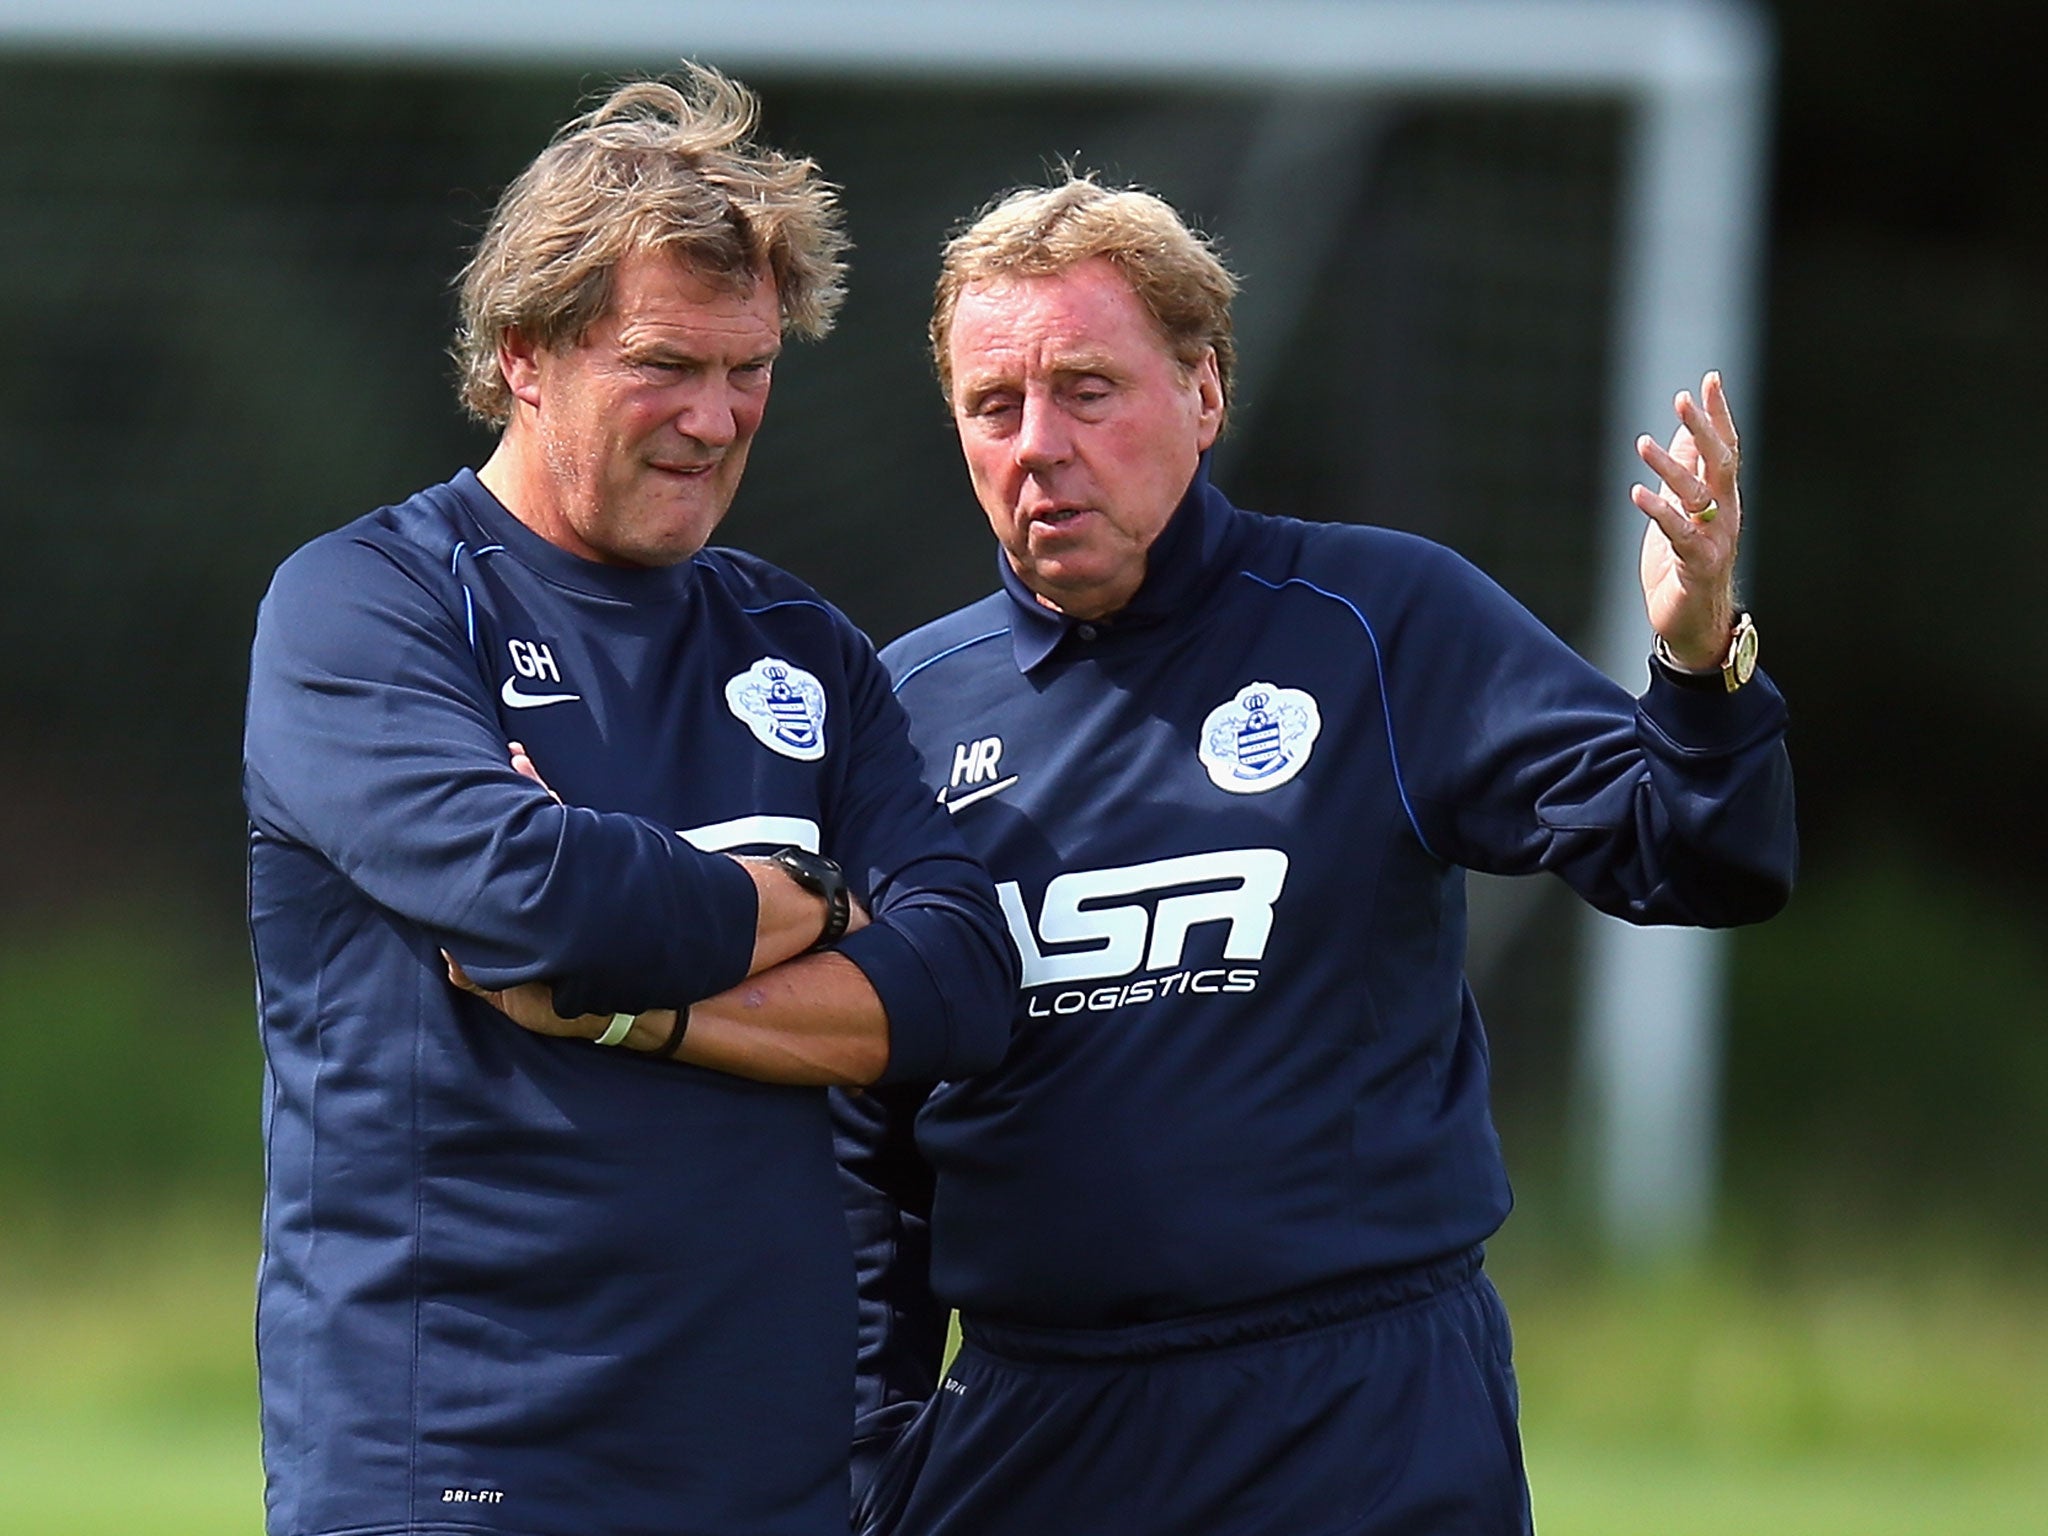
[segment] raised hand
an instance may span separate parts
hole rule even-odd
[[[1673,400],[1679,424],[1667,448],[1646,434],[1636,441],[1637,453],[1661,481],[1656,490],[1640,484],[1632,488],[1632,500],[1648,519],[1640,559],[1640,574],[1649,622],[1681,666],[1705,672],[1719,665],[1728,647],[1736,614],[1734,574],[1742,520],[1739,486],[1740,444],[1720,374],[1708,372],[1697,397],[1683,390]]]

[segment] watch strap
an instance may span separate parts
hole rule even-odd
[[[1681,666],[1662,636],[1656,637],[1650,659],[1653,669],[1674,685],[1696,691],[1734,693],[1747,684],[1754,676],[1758,653],[1757,630],[1751,615],[1745,611],[1738,614],[1731,631],[1729,643],[1718,665],[1710,670],[1697,671]]]
[[[850,919],[850,895],[842,877],[827,895],[828,909],[825,925],[818,939],[812,947],[816,949],[834,943],[846,933]]]

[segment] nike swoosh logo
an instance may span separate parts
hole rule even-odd
[[[577,700],[581,696],[571,693],[545,694],[526,694],[517,690],[517,677],[507,677],[502,685],[500,698],[507,707],[518,709],[531,708]]]
[[[950,799],[942,789],[937,797],[940,804],[950,812],[954,812],[994,795],[1018,782],[1018,775],[1012,775],[1001,780]]]

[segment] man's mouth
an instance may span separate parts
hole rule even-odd
[[[1026,514],[1031,525],[1053,528],[1062,527],[1085,515],[1090,509],[1086,507],[1057,507]]]

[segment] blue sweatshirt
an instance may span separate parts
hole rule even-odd
[[[1088,1328],[1184,1317],[1471,1249],[1501,1225],[1511,1198],[1488,1102],[1487,1046],[1465,973],[1464,870],[1557,874],[1599,909],[1637,923],[1733,924],[1766,917],[1787,899],[1797,857],[1783,699],[1762,676],[1734,695],[1655,680],[1639,702],[1576,655],[1482,573],[1440,545],[1385,530],[1253,516],[1230,505],[1201,473],[1150,553],[1144,585],[1112,620],[1080,624],[1043,608],[1003,564],[1004,589],[885,648],[930,783],[993,875],[1024,964],[1012,1044],[1000,1068],[970,1081],[898,1088],[841,1104],[841,1143],[863,1280],[863,1436],[886,1437],[935,1387],[945,1307],[1004,1323]]]
[[[877,921],[838,946],[872,982],[890,1018],[890,1078],[963,1077],[1001,1056],[1016,968],[992,889],[918,779],[902,715],[864,637],[805,586],[748,555],[712,549],[673,569],[620,569],[582,561],[532,534],[467,473],[310,543],[281,567],[258,616],[243,776],[250,821],[250,914],[266,1062],[268,1188],[257,1328],[271,1533],[842,1533],[856,1299],[822,1090],[768,1086],[588,1043],[531,1036],[444,980],[443,948],[487,986],[550,979],[564,1014],[685,1005],[741,980],[753,949],[757,901],[747,874],[717,850],[803,845],[838,858]],[[565,806],[509,769],[506,741],[522,740]]]

